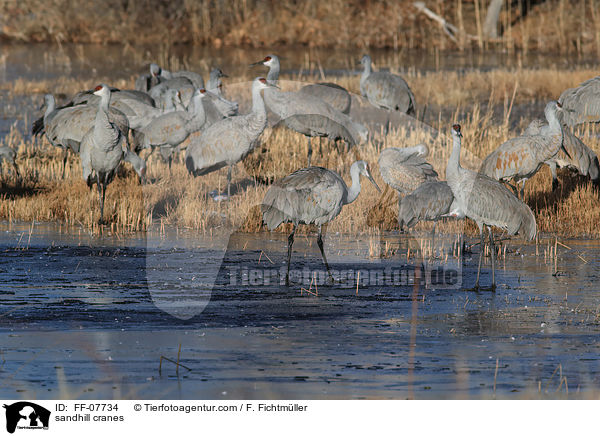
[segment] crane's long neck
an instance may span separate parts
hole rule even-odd
[[[52,95],[47,101],[47,106],[44,115],[44,119],[45,119],[54,111],[56,107],[56,103],[54,98]]]
[[[371,61],[370,60],[366,62],[365,62],[363,71],[361,75],[361,79],[360,80],[361,84],[364,83],[371,73],[372,71]]]
[[[273,63],[269,66],[269,70],[267,76],[267,80],[268,84],[273,85],[277,85],[280,71],[280,64],[278,60],[273,59],[272,62]]]
[[[218,88],[219,84],[220,81],[217,73],[215,72],[211,72],[207,85],[207,90],[215,92],[218,92]]]
[[[187,122],[185,126],[186,130],[190,133],[200,130],[205,123],[206,119],[206,116],[203,103],[201,97],[195,94],[192,100],[191,113],[191,118]]]
[[[261,89],[255,86],[252,90],[252,109],[251,113],[259,118],[266,118],[266,109],[263,97],[261,94]]]
[[[96,115],[95,124],[96,128],[100,128],[109,129],[112,127],[108,118],[108,113],[111,95],[110,92],[103,92],[100,96],[99,107]]]
[[[352,183],[350,187],[348,188],[347,192],[347,196],[345,204],[349,204],[356,200],[361,190],[360,177],[358,166],[354,163],[350,169]]]
[[[546,110],[545,115],[549,125],[549,131],[554,134],[558,134],[561,130],[561,125],[557,116],[556,110],[555,110],[550,109]]]
[[[457,134],[453,134],[453,146],[451,154],[447,164],[446,171],[446,179],[449,180],[456,178],[461,168],[460,163],[461,139]]]

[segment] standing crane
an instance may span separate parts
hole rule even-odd
[[[259,137],[267,126],[267,113],[261,91],[273,87],[273,85],[269,85],[266,79],[258,77],[252,83],[252,109],[249,114],[239,115],[224,119],[208,127],[198,136],[192,137],[188,146],[185,160],[188,171],[195,176],[207,174],[228,165],[227,184],[227,194],[229,199],[231,194],[230,190],[232,171],[233,166],[249,154],[256,145]]]
[[[82,175],[89,187],[96,183],[100,202],[100,223],[103,223],[103,216],[106,187],[112,180],[123,157],[124,150],[126,150],[125,140],[120,130],[109,118],[110,89],[106,85],[102,84],[95,88],[94,94],[101,97],[93,124],[81,141],[80,155],[82,168]]]
[[[16,176],[19,177],[19,173],[18,168],[16,164],[16,154],[15,150],[8,146],[0,146],[0,170],[1,168],[2,162],[6,161],[9,164],[13,167]]]
[[[150,70],[149,74],[145,74],[141,75],[136,79],[135,84],[135,89],[140,91],[147,92],[154,86],[160,83],[162,79],[161,74],[161,67],[154,63],[151,63],[149,69]]]
[[[41,128],[35,122],[31,132],[35,134],[44,133],[48,140],[52,145],[63,149],[63,167],[62,176],[64,179],[68,150],[70,149],[75,153],[79,153],[80,143],[94,121],[99,108],[97,104],[93,106],[85,104],[60,108],[56,108],[54,97],[50,93],[45,96],[46,110],[42,119]],[[129,130],[128,118],[120,111],[114,108],[109,107],[108,115],[110,122],[116,125],[127,142]]]
[[[136,132],[135,141],[135,149],[153,148],[160,148],[161,154],[169,164],[169,171],[171,170],[172,156],[174,149],[187,139],[190,134],[200,130],[205,124],[206,118],[202,101],[205,98],[206,92],[203,88],[195,91],[191,101],[190,106],[186,112],[180,111],[175,111],[164,114],[154,119],[147,125]]]
[[[545,108],[545,115],[549,125],[540,128],[536,134],[522,135],[507,141],[502,144],[485,158],[481,166],[480,172],[493,179],[506,182],[510,180],[521,181],[521,198],[523,198],[525,181],[535,174],[547,160],[551,159],[562,149],[569,156],[569,152],[565,151],[563,140],[563,130],[556,114],[560,109],[560,104],[554,101],[549,101]]]
[[[225,78],[229,77],[218,68],[213,68],[210,73],[208,82],[207,83],[207,90],[220,97],[213,100],[214,105],[222,115],[226,117],[236,115],[238,114],[239,106],[237,102],[230,101],[224,98],[222,92],[222,85],[221,78]]]
[[[429,153],[428,147],[424,144],[420,144],[416,146],[404,148],[386,148],[380,154],[378,162],[381,175],[386,184],[396,190],[399,195],[399,210],[404,212],[402,208],[403,196],[412,192],[424,183],[438,180],[438,174],[426,160]],[[403,227],[401,222],[400,229]]]
[[[454,214],[463,215],[475,221],[479,229],[481,242],[478,269],[475,289],[479,289],[479,280],[484,248],[484,226],[488,227],[491,250],[492,268],[492,283],[491,290],[495,290],[495,250],[493,238],[492,226],[504,229],[511,235],[518,233],[531,241],[536,235],[536,224],[535,217],[530,208],[498,181],[490,178],[483,174],[461,167],[460,162],[461,141],[462,135],[460,125],[456,124],[452,126],[453,148],[446,169],[446,178],[455,200],[452,206]]]
[[[561,149],[555,156],[544,162],[550,167],[552,178],[552,191],[558,188],[557,168],[567,168],[572,171],[576,171],[583,176],[589,176],[596,186],[600,186],[600,167],[597,154],[584,144],[580,139],[567,129],[563,129],[563,145],[569,155],[565,154]],[[541,120],[533,120],[522,134],[525,135],[537,135],[546,124]]]
[[[452,205],[454,198],[452,191],[446,182],[442,181],[427,181],[418,186],[414,191],[404,197],[399,203],[399,211],[398,218],[400,230],[403,230],[404,226],[412,227],[420,221],[434,221],[433,234],[435,231],[436,222],[442,218],[450,215]]]
[[[267,107],[280,118],[282,123],[287,127],[306,136],[308,140],[308,163],[309,167],[312,154],[311,137],[327,137],[334,140],[343,139],[351,146],[368,140],[368,130],[361,124],[353,121],[349,116],[341,112],[319,98],[308,93],[296,92],[284,92],[274,89],[265,91],[264,96]],[[267,77],[268,83],[276,86],[278,81],[280,67],[279,58],[275,55],[268,55],[262,60],[252,65],[262,64],[270,68]]]
[[[352,163],[350,170],[352,184],[349,188],[339,174],[333,171],[320,167],[311,167],[300,169],[273,184],[266,193],[261,206],[264,222],[271,231],[283,223],[289,222],[293,223],[293,229],[288,238],[286,285],[289,285],[289,273],[292,248],[295,232],[299,224],[315,224],[318,228],[317,242],[330,279],[333,280],[325,254],[323,246],[321,226],[333,220],[340,212],[344,205],[352,203],[358,196],[361,190],[360,175],[365,176],[380,190],[370,173],[367,163],[363,160]]]
[[[363,72],[360,79],[360,87],[361,93],[373,106],[393,111],[397,111],[411,115],[414,115],[416,111],[415,98],[411,90],[406,82],[401,76],[387,72],[378,71],[376,72],[372,71],[372,62],[370,56],[365,54],[360,61],[363,67]]]
[[[563,112],[560,114],[562,123],[570,127],[589,122],[596,123],[600,122],[600,75],[582,83],[577,87],[568,89],[563,92],[559,98],[559,102],[564,108]]]

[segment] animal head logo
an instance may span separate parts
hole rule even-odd
[[[4,405],[6,416],[6,428],[8,433],[14,433],[17,428],[32,429],[47,429],[49,425],[49,421],[51,412],[43,407],[31,402],[21,401],[8,405]]]

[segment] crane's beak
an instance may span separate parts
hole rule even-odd
[[[282,89],[277,85],[273,84],[268,84],[269,88],[270,87],[276,88],[280,90]]]
[[[220,76],[224,78],[228,78],[229,76],[226,74],[224,73],[222,71]]]
[[[366,172],[366,176],[376,188],[380,194],[382,192],[381,190],[373,178],[368,169]]]
[[[253,66],[263,65],[264,61],[262,60],[257,62],[256,62],[249,65],[249,67],[255,67]]]

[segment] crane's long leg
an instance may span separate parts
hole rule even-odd
[[[492,228],[488,226],[490,245],[491,252],[492,270],[492,282],[491,291],[495,291],[496,286],[495,281],[495,249],[493,237]]]
[[[100,177],[101,176],[97,176],[97,186],[99,198],[100,206],[100,216],[99,223],[101,224],[103,221],[104,198],[104,184]]]
[[[551,172],[552,178],[552,191],[554,191],[558,188],[559,182],[558,184],[557,173],[557,167],[555,162],[551,162],[548,164]]]
[[[63,148],[63,164],[62,175],[62,179],[66,178],[65,177],[66,166],[68,157],[68,148],[64,147],[66,148]]]
[[[312,137],[308,136],[308,165],[306,166],[310,167],[311,165],[312,148],[311,143],[311,138]]]
[[[480,274],[482,263],[485,245],[483,230],[483,225],[481,225],[480,228],[480,255],[478,264],[478,268],[476,280],[475,289],[479,289],[479,284]]]
[[[230,165],[228,166],[227,183],[227,193],[228,199],[231,197],[230,190],[232,175],[232,165]]]
[[[433,223],[433,228],[431,234],[431,246],[432,252],[435,258],[435,240],[436,226],[437,222],[435,220]]]
[[[294,224],[292,231],[288,238],[288,250],[287,263],[286,282],[286,286],[289,286],[289,275],[290,265],[291,259],[292,247],[294,240],[294,236],[297,226],[298,225]]]
[[[333,284],[333,278],[326,258],[323,245],[322,236],[321,226],[319,226],[318,231],[318,235],[317,242],[322,255],[323,260],[325,265],[330,279]]]
[[[519,198],[523,201],[525,201],[524,194],[524,190],[526,179],[522,179],[521,182],[521,187],[520,194],[521,198]]]

